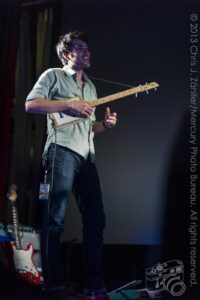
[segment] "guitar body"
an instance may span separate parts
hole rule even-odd
[[[34,251],[33,245],[30,243],[27,248],[28,249],[23,249],[21,243],[21,239],[19,230],[19,226],[18,213],[16,203],[17,196],[16,191],[17,188],[16,185],[11,185],[10,190],[7,196],[12,205],[13,227],[13,231],[15,238],[15,242],[11,242],[11,244],[13,251],[13,259],[16,271],[20,278],[24,279],[25,280],[29,283],[34,285],[38,285],[41,284],[42,280],[41,279],[41,275],[38,271],[33,261],[33,257]]]
[[[68,125],[67,126],[78,123],[85,120],[84,118],[73,117],[63,113],[64,112],[60,112],[56,113],[50,114],[50,117],[55,125],[55,128],[58,128],[64,126]]]
[[[14,242],[12,242],[11,245],[12,245],[13,253],[13,258],[17,274],[18,273],[20,277],[20,278],[24,279],[28,282],[35,285],[39,285],[41,282],[40,275],[34,263],[32,257],[33,259],[34,249],[32,244],[29,244],[27,248],[28,249],[17,249]]]

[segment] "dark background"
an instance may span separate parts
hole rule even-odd
[[[5,196],[8,185],[13,182],[18,183],[18,204],[21,223],[39,228],[41,223],[43,208],[43,204],[37,200],[39,182],[42,178],[41,157],[45,133],[45,118],[40,116],[31,116],[24,113],[24,100],[38,77],[33,66],[27,66],[35,60],[35,51],[37,43],[35,36],[37,14],[46,8],[53,7],[53,22],[49,43],[44,52],[44,57],[48,57],[48,61],[42,66],[41,71],[47,68],[61,66],[54,49],[58,36],[71,30],[80,29],[90,37],[90,48],[92,56],[92,65],[87,74],[101,78],[135,86],[153,81],[158,82],[160,86],[156,92],[152,91],[138,95],[138,98],[131,96],[110,105],[111,110],[117,112],[119,121],[116,127],[95,138],[98,168],[102,184],[107,222],[105,234],[105,243],[108,249],[109,245],[116,245],[108,256],[113,270],[116,262],[111,259],[115,250],[117,262],[128,275],[120,279],[121,283],[143,273],[145,269],[161,261],[167,261],[180,258],[184,263],[186,270],[186,280],[189,286],[189,237],[188,230],[190,214],[189,207],[189,73],[189,15],[199,11],[200,5],[198,1],[181,1],[115,0],[60,1],[34,1],[29,5],[24,5],[32,1],[2,1],[3,20],[9,31],[4,36],[4,46],[8,45],[9,35],[18,28],[18,37],[23,33],[19,22],[24,14],[30,17],[30,30],[27,34],[29,41],[29,48],[25,47],[27,61],[20,65],[21,71],[29,83],[20,87],[21,95],[17,97],[16,85],[8,80],[0,89],[13,90],[14,100],[6,117],[10,121],[10,125],[4,133],[8,146],[8,151],[3,153],[1,158],[7,165],[7,172],[4,181],[2,196],[2,224],[12,222],[9,206]],[[81,229],[80,218],[73,200],[71,204],[62,240],[65,242],[74,238],[81,242]],[[126,89],[122,86],[94,80],[99,98]],[[8,4],[13,8],[14,13],[18,12],[16,25],[10,28],[6,20]],[[97,118],[102,120],[106,106],[97,108]],[[14,55],[17,55],[22,39],[16,39]],[[9,58],[13,54],[11,45]],[[137,267],[137,271],[133,271],[133,267]],[[21,146],[27,144],[22,150]],[[136,262],[138,257],[140,264]],[[41,123],[37,123],[39,118]]]
[[[73,26],[74,28],[81,27],[91,38],[92,66],[88,73],[101,78],[136,86],[148,82],[155,81],[159,83],[160,87],[157,92],[151,91],[149,95],[142,94],[136,100],[133,96],[111,105],[111,109],[119,113],[119,124],[114,130],[96,138],[97,163],[101,176],[108,222],[105,237],[106,242],[111,243],[158,244],[161,239],[161,231],[166,200],[166,193],[170,168],[170,160],[172,156],[184,115],[188,105],[188,53],[187,46],[189,26],[189,8],[174,1],[161,2],[155,1],[94,1],[71,3],[64,1],[62,28],[63,33]],[[96,81],[98,96],[108,95],[126,88]],[[97,108],[97,117],[102,118],[105,107]],[[71,226],[66,226],[66,231],[72,238]],[[75,228],[76,218],[71,213],[70,217]],[[65,15],[66,10],[73,13],[68,19]]]

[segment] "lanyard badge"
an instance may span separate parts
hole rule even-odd
[[[49,198],[50,189],[50,185],[51,184],[47,183],[47,170],[45,170],[44,182],[42,183],[40,183],[39,196],[39,200],[48,200]]]

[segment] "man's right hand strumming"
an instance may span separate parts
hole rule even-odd
[[[84,117],[86,118],[91,116],[93,110],[92,108],[87,101],[83,101],[79,100],[80,101],[68,101],[68,108],[62,112],[65,113],[74,117]]]

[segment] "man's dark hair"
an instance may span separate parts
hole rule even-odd
[[[89,41],[88,38],[83,32],[79,31],[75,30],[77,31],[72,31],[66,34],[59,37],[59,40],[56,46],[56,49],[58,56],[64,66],[67,62],[67,60],[63,57],[63,53],[69,53],[71,49],[72,44],[72,40],[75,38],[77,38],[83,41],[88,44]]]

